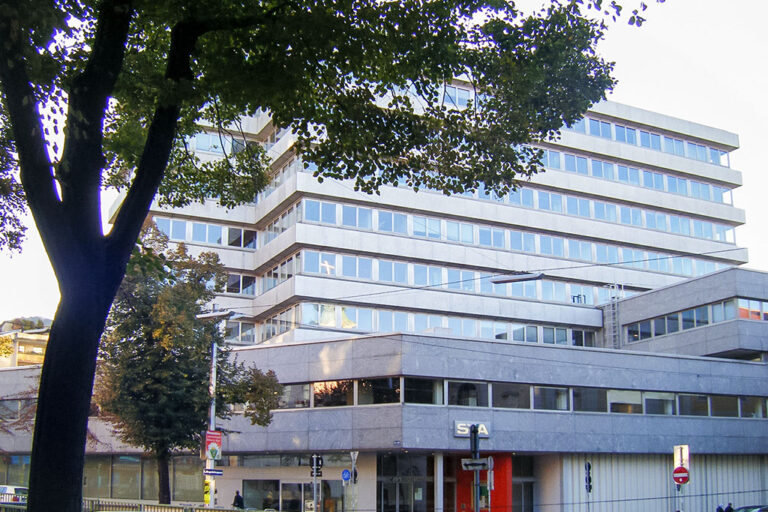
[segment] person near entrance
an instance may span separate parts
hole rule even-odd
[[[244,501],[242,496],[240,495],[239,490],[236,490],[235,493],[234,499],[232,505],[233,508],[237,508],[242,509],[244,508]]]

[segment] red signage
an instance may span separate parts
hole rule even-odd
[[[675,483],[680,484],[687,484],[689,481],[689,472],[687,468],[681,466],[673,469],[673,479]]]
[[[207,459],[217,460],[221,458],[221,453],[222,435],[221,431],[215,431],[207,430],[205,437],[205,455]]]

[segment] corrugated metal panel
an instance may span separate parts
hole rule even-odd
[[[755,504],[768,504],[768,456],[691,455],[690,482],[678,492],[672,478],[672,454],[668,455],[638,455],[570,454],[562,456],[562,496],[552,497],[542,496],[535,510],[560,510],[564,512],[674,512],[678,510],[685,512],[714,512],[718,504],[731,502],[736,506]],[[592,464],[592,492],[588,495],[585,488],[585,461]]]

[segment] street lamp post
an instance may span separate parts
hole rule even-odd
[[[215,338],[212,342],[211,355],[212,353],[211,362],[209,386],[210,405],[209,418],[209,431],[216,431],[216,398],[217,366],[218,344]],[[205,465],[206,473],[206,477],[209,483],[209,499],[208,508],[214,508],[216,504],[216,496],[215,475],[211,474],[215,467],[215,459],[206,455]],[[195,317],[198,319],[211,319],[217,321],[225,320],[233,316],[234,311],[224,310],[200,314]]]

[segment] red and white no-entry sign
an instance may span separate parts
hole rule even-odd
[[[673,479],[675,483],[680,484],[687,484],[689,481],[689,472],[687,468],[680,466],[673,469]]]

